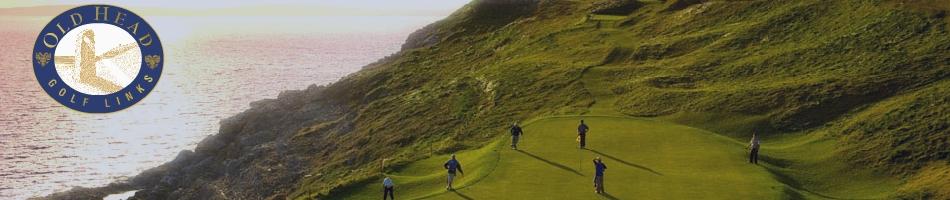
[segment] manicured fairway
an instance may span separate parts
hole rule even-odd
[[[578,150],[575,139],[577,122],[581,117],[554,117],[533,122],[524,127],[525,135],[519,150],[509,150],[507,138],[477,150],[459,153],[458,157],[468,174],[457,183],[461,188],[455,191],[446,191],[444,187],[445,172],[440,167],[448,156],[440,156],[414,163],[391,175],[397,184],[396,196],[402,199],[430,198],[441,199],[627,199],[634,197],[638,199],[774,199],[788,196],[786,187],[764,168],[746,163],[744,144],[731,139],[697,129],[669,123],[642,119],[614,117],[582,117],[591,126],[588,141],[588,150]],[[600,156],[608,166],[606,174],[606,189],[608,194],[603,196],[595,194],[592,187],[593,166],[591,159]],[[345,199],[377,199],[382,194],[378,181],[363,186],[335,197]]]
[[[595,67],[588,70],[582,80],[596,101],[585,116],[560,116],[543,118],[525,123],[519,151],[509,149],[510,140],[506,130],[497,130],[506,136],[480,149],[456,153],[467,174],[456,181],[456,191],[445,190],[446,171],[441,167],[450,155],[442,155],[409,164],[388,175],[393,178],[397,185],[395,195],[399,199],[664,199],[880,199],[894,193],[897,182],[869,171],[853,170],[841,160],[832,156],[836,142],[819,134],[803,135],[799,134],[765,137],[759,165],[748,164],[746,139],[735,139],[692,127],[651,119],[624,117],[611,107],[617,99],[606,88],[611,67]],[[382,178],[333,194],[330,199],[380,199]],[[608,167],[605,180],[607,195],[595,195],[592,181],[594,172],[592,160],[600,156]],[[591,128],[588,138],[588,150],[577,149],[576,128],[582,118]]]

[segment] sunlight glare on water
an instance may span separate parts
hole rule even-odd
[[[365,17],[355,16],[261,17],[190,17],[156,16],[146,19],[157,31],[164,46],[166,59],[163,74],[155,90],[139,103],[125,110],[108,114],[89,114],[77,112],[58,104],[44,92],[36,80],[30,63],[33,45],[39,31],[50,19],[43,17],[5,17],[0,20],[0,70],[0,166],[0,199],[21,199],[44,195],[78,186],[93,187],[128,178],[142,171],[173,159],[181,150],[192,149],[204,137],[217,132],[219,120],[248,108],[250,102],[267,98],[275,98],[280,91],[306,88],[312,84],[328,84],[398,50],[409,33],[443,17]]]

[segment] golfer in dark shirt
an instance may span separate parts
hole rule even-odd
[[[510,131],[512,138],[511,148],[516,150],[517,149],[517,145],[519,141],[520,136],[523,135],[523,131],[522,131],[521,127],[518,126],[517,122],[511,126]]]
[[[594,162],[595,174],[594,181],[595,193],[601,194],[605,193],[604,184],[604,172],[607,168],[605,164],[602,161],[600,157],[598,157],[592,161]]]
[[[585,124],[583,120],[582,121],[581,119],[580,124],[578,127],[578,136],[579,148],[583,149],[586,148],[586,135],[589,130],[589,127]]]
[[[444,168],[448,170],[447,184],[448,184],[446,189],[448,190],[452,190],[452,184],[454,180],[457,171],[462,174],[464,174],[461,164],[457,161],[454,154],[450,157],[452,158],[444,164]]]

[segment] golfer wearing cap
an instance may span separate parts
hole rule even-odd
[[[455,177],[456,171],[457,171],[463,175],[464,175],[461,164],[456,160],[456,157],[454,153],[449,160],[444,164],[444,168],[448,170],[447,185],[447,190],[452,190],[452,184]]]

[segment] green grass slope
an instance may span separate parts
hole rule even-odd
[[[641,198],[846,199],[855,198],[950,199],[950,26],[950,0],[474,0],[451,15],[410,35],[402,50],[332,84],[281,93],[277,99],[254,102],[249,110],[222,121],[220,131],[199,143],[194,151],[183,151],[174,161],[143,173],[124,186],[139,188],[138,199],[276,199],[373,198],[382,171],[398,178],[400,197],[467,198],[498,199],[507,193],[513,197],[596,198],[590,191],[590,169],[583,163],[595,156],[606,157],[609,165],[608,190],[615,199]],[[438,166],[450,153],[458,153],[471,170],[458,194],[440,191],[441,173]],[[575,117],[553,118],[549,116],[580,116],[591,119],[593,151],[575,151],[571,146]],[[504,150],[505,129],[511,122],[543,119],[528,126],[523,152]],[[744,165],[743,144],[754,131],[764,137],[763,166]]]
[[[291,146],[317,146],[307,162],[309,167],[286,196],[292,198],[344,196],[376,182],[381,170],[409,178],[408,183],[438,180],[430,174],[402,174],[402,166],[412,166],[420,160],[436,163],[446,154],[473,149],[490,148],[510,122],[549,116],[580,115],[603,115],[650,118],[663,124],[679,124],[709,131],[739,145],[754,131],[765,136],[766,175],[743,178],[771,180],[781,184],[754,184],[779,187],[776,194],[791,198],[950,198],[946,175],[950,161],[950,115],[947,91],[950,74],[950,19],[945,1],[847,0],[747,1],[721,0],[621,1],[617,2],[553,0],[476,0],[455,13],[415,34],[403,51],[320,91],[322,100],[345,111],[336,118],[316,121],[299,128]],[[626,157],[641,148],[603,150],[622,160],[647,166],[644,155]],[[526,149],[534,155],[571,168],[559,155]],[[423,186],[405,191],[412,196],[428,196],[435,192]],[[740,158],[741,145],[714,150]],[[494,179],[491,174],[471,186],[471,194],[490,193],[473,191]],[[613,130],[637,136],[635,124]],[[500,150],[499,162],[520,157]],[[677,168],[659,163],[655,170],[677,172]],[[643,137],[620,141],[632,146]],[[588,182],[585,177],[564,182]],[[384,158],[390,167],[379,169]],[[657,156],[676,156],[656,151]],[[532,124],[529,129],[547,129]],[[698,138],[699,143],[716,143]]]
[[[861,199],[889,197],[895,190],[894,181],[864,173],[856,173],[841,167],[843,162],[827,161],[825,151],[832,148],[831,143],[804,138],[777,139],[765,144],[766,163],[784,164],[790,162],[826,165],[812,169],[835,171],[835,176],[813,176],[817,171],[806,172],[784,171],[782,167],[771,164],[755,165],[747,163],[745,144],[707,131],[670,123],[645,119],[599,116],[576,116],[541,119],[525,127],[526,134],[519,150],[511,150],[504,144],[508,139],[502,139],[483,148],[458,154],[458,158],[470,172],[460,182],[456,191],[445,191],[445,171],[439,167],[448,157],[439,156],[410,164],[386,174],[397,182],[396,196],[400,199],[676,199],[826,199]],[[341,192],[329,199],[374,199],[381,195],[381,177]],[[591,159],[596,157],[602,157],[608,166],[606,181],[608,195],[601,196],[593,193],[591,185],[593,173]],[[593,127],[589,137],[589,150],[576,149],[575,130],[578,119],[584,119]],[[791,182],[790,176],[822,184]]]
[[[372,199],[379,197],[381,180],[384,175],[406,182],[398,188],[400,199],[548,199],[555,198],[578,199],[617,199],[633,197],[640,199],[875,199],[894,197],[898,181],[869,170],[855,169],[834,155],[836,142],[821,134],[791,134],[766,140],[761,166],[747,164],[745,143],[710,132],[673,123],[641,118],[618,117],[618,112],[611,107],[616,99],[608,89],[610,73],[609,67],[588,68],[580,80],[594,101],[586,112],[592,116],[566,116],[543,118],[531,122],[524,129],[532,135],[524,137],[520,151],[507,149],[508,137],[503,137],[482,148],[461,153],[459,157],[473,163],[465,166],[478,171],[457,183],[458,191],[444,191],[444,171],[439,167],[448,157],[443,155],[397,167],[385,174],[336,193],[329,199]],[[592,169],[589,162],[593,157],[603,157],[611,166],[608,184],[612,190],[605,197],[591,193]],[[585,119],[599,130],[590,137],[591,150],[576,150],[574,127],[579,119]]]

